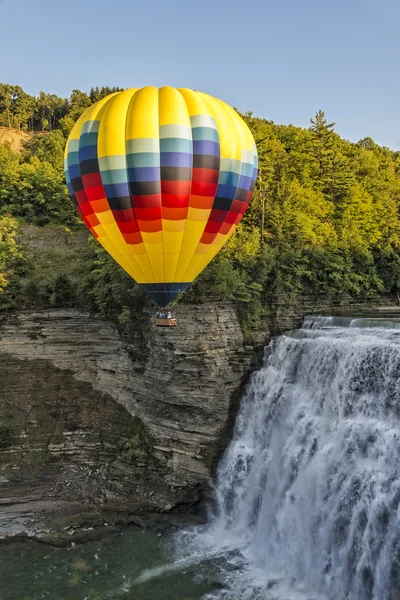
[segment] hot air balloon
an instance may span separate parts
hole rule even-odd
[[[253,137],[246,124],[232,108],[222,101],[206,94],[185,89],[145,87],[140,89],[134,88],[112,94],[94,104],[83,113],[71,131],[65,150],[65,175],[70,194],[79,214],[88,228],[106,250],[135,281],[143,288],[160,307],[166,307],[178,293],[186,289],[213,258],[235,230],[250,201],[257,177],[257,153]]]

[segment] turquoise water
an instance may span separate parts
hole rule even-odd
[[[112,534],[100,540],[80,545],[56,548],[35,542],[17,542],[0,546],[0,600],[198,600],[218,586],[216,565],[209,561],[205,564],[186,564],[184,559],[173,567],[173,550],[170,536],[143,531],[130,530],[119,534]]]

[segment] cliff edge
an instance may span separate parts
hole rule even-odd
[[[0,503],[49,500],[75,501],[137,512],[191,511],[210,483],[211,471],[232,415],[232,407],[250,371],[259,364],[259,348],[246,345],[234,309],[228,305],[209,304],[205,306],[182,306],[179,311],[179,325],[175,328],[156,328],[150,312],[137,330],[133,324],[123,337],[111,323],[97,320],[75,309],[24,311],[2,316],[0,325]]]

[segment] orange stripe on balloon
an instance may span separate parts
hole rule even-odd
[[[187,208],[175,208],[163,207],[162,210],[162,218],[168,220],[183,220],[187,218],[187,214],[188,210]]]
[[[138,223],[140,231],[145,232],[157,232],[162,230],[162,221],[163,220],[159,219],[158,220],[150,221],[142,221],[138,220]]]
[[[216,237],[217,233],[212,233],[204,232],[201,238],[200,243],[207,244],[212,244],[214,241]]]
[[[142,237],[140,232],[135,232],[137,233],[122,233],[124,239],[128,244],[133,245],[138,244],[143,242]]]
[[[194,208],[207,209],[211,209],[213,205],[214,201],[214,197],[205,196],[201,195],[191,195],[190,200],[190,207]]]
[[[94,227],[100,224],[100,223],[95,213],[92,214],[87,216],[87,220],[90,224],[93,228]]]
[[[94,212],[98,213],[105,212],[110,210],[110,207],[108,202],[106,198],[104,198],[104,190],[102,190],[103,192],[103,197],[100,198],[95,200],[91,200],[91,204],[93,208]]]

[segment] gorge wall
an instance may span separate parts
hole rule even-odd
[[[282,302],[252,342],[245,342],[233,305],[217,304],[180,306],[178,328],[168,329],[154,327],[152,312],[144,311],[122,336],[112,324],[97,320],[75,309],[56,309],[5,314],[0,318],[0,507],[19,502],[49,500],[75,502],[84,505],[113,507],[137,514],[148,512],[193,511],[209,486],[213,467],[229,439],[243,386],[252,370],[260,365],[264,346],[270,336],[298,326],[305,314],[330,310],[327,303],[317,303],[304,299],[296,303]]]
[[[214,305],[182,307],[179,312],[179,326],[173,329],[156,328],[150,313],[137,329],[134,325],[123,340],[114,326],[72,309],[57,309],[34,312],[21,312],[2,316],[0,327],[0,503],[21,497],[32,499],[57,498],[67,500],[124,505],[135,511],[191,510],[210,480],[210,471],[218,449],[219,440],[229,421],[232,397],[236,396],[249,373],[259,362],[258,348],[246,345],[233,307]],[[259,341],[260,349],[266,339],[263,335]]]

